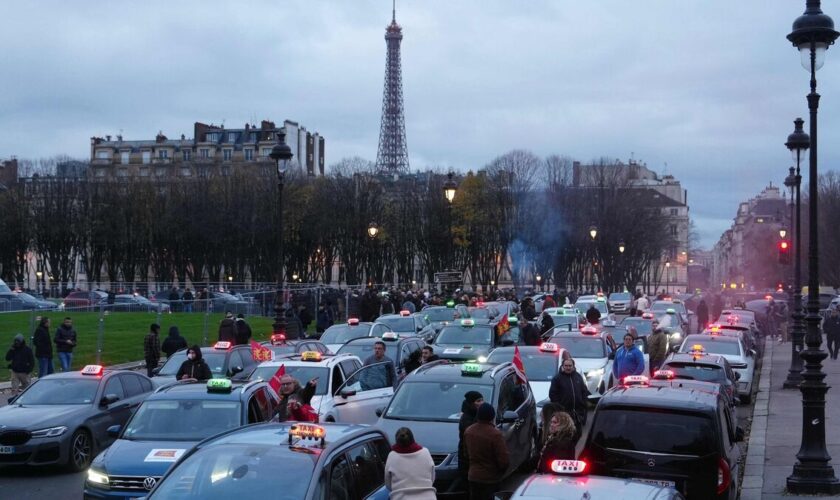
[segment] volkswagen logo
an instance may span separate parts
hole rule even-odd
[[[651,468],[656,466],[656,463],[654,459],[653,458],[649,458],[647,462],[648,466],[651,467]]]
[[[152,477],[146,477],[143,482],[143,484],[144,488],[148,491],[152,490],[156,484],[156,478]]]

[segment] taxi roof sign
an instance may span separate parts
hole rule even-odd
[[[460,320],[460,325],[464,327],[470,327],[475,326],[475,321],[472,319],[466,318],[468,319],[464,319]]]
[[[278,345],[285,344],[286,342],[286,338],[285,334],[280,333],[282,334],[272,334],[270,340],[272,345]]]
[[[511,324],[518,324],[519,320],[517,316],[515,315],[512,315],[508,316],[508,322]]]
[[[359,319],[357,318],[348,318],[347,323],[349,325],[358,325],[359,323]]]
[[[385,332],[384,334],[383,332],[381,339],[384,341],[394,341],[399,339],[399,334],[395,332]]]
[[[644,319],[653,319],[654,317],[653,313],[648,312],[644,312],[641,317]]]
[[[476,376],[480,376],[483,372],[481,365],[473,363],[464,363],[461,369],[462,375]]]
[[[454,308],[455,304],[456,303],[452,300],[450,300],[446,302],[446,307],[450,308]]]
[[[320,440],[320,445],[323,447],[325,443],[326,433],[326,429],[320,425],[310,424],[298,423],[291,426],[289,430],[288,437],[289,444],[291,445],[294,438],[305,439]]]
[[[214,349],[221,350],[227,350],[231,348],[233,344],[229,341],[217,341],[213,346]]]
[[[558,352],[559,350],[559,345],[555,343],[542,342],[539,347],[539,350],[543,352]]]
[[[585,335],[597,335],[598,331],[594,326],[586,326],[582,328],[581,329],[581,333]]]
[[[87,365],[79,372],[83,375],[97,376],[102,375],[104,368],[100,365]]]
[[[658,379],[660,380],[664,379],[669,380],[675,378],[675,372],[671,370],[658,370],[654,372],[653,377],[654,379]]]
[[[644,386],[649,385],[649,381],[648,377],[641,375],[631,375],[625,376],[622,380],[622,385],[626,386],[635,385],[640,385]]]
[[[557,474],[579,474],[584,473],[587,467],[587,463],[585,461],[577,460],[553,460],[550,464],[551,471]]]
[[[676,310],[672,308],[668,308],[667,310],[666,308],[666,314],[672,314],[670,315],[676,314]]]
[[[411,314],[409,310],[405,309],[399,311],[399,315],[403,317],[407,317]]]
[[[322,356],[320,352],[314,351],[305,351],[301,353],[301,361],[314,362],[319,362],[322,360]]]
[[[230,393],[232,390],[232,382],[228,379],[222,379],[209,379],[206,384],[207,392],[216,393]]]

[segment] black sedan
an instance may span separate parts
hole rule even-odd
[[[132,312],[157,312],[166,313],[170,312],[170,305],[165,303],[153,302],[145,297],[138,295],[123,294],[121,295],[115,295],[114,304],[108,308],[113,311]]]
[[[53,310],[59,307],[55,303],[48,301],[38,299],[26,293],[20,292],[4,292],[0,294],[0,299],[4,299],[4,307],[0,310],[7,311],[38,310]]]
[[[108,447],[114,439],[108,435],[107,428],[113,425],[124,425],[132,413],[152,390],[152,382],[145,376],[136,372],[104,370],[101,366],[90,365],[79,371],[54,374],[41,378],[19,395],[9,399],[10,404],[0,409],[0,465],[37,465],[62,464],[75,471],[84,470],[99,451]]]

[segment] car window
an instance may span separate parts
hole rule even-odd
[[[248,401],[248,423],[258,423],[264,420],[261,408],[256,398],[256,394],[252,394]]]
[[[364,498],[379,488],[383,485],[384,471],[385,464],[381,459],[377,450],[372,444],[372,442],[366,442],[350,449],[347,454],[355,474],[356,491],[359,498]]]
[[[245,349],[238,349],[240,357],[242,364],[238,366],[242,366],[247,372],[247,368],[251,367],[257,363],[253,358],[250,348]]]
[[[341,368],[343,372],[344,377],[350,376],[352,374],[362,366],[355,360],[350,360],[344,361],[340,363]]]
[[[342,455],[333,462],[330,472],[329,487],[323,493],[326,495],[321,498],[333,500],[350,500],[357,497],[353,493],[353,477],[352,468],[345,455]]]
[[[359,392],[364,391],[393,387],[394,383],[391,363],[383,362],[365,366],[358,370],[345,381],[345,387],[352,389]]]
[[[701,456],[706,456],[717,451],[718,440],[714,438],[715,432],[711,419],[705,414],[670,411],[666,410],[646,411],[622,407],[608,407],[598,410],[590,433],[592,442],[596,447],[669,454],[683,454]]]
[[[135,375],[129,374],[119,375],[127,398],[139,395],[144,392],[140,383],[140,378]]]
[[[731,421],[728,412],[724,409],[724,405],[718,405],[718,418],[721,426],[722,442],[723,442],[724,450],[729,450],[733,445],[731,438],[734,437],[735,431],[731,424]]]
[[[267,392],[266,388],[263,387],[256,390],[253,397],[256,401],[262,415],[262,419],[266,421],[271,419],[273,415],[275,406],[273,400]]]
[[[344,381],[344,377],[338,365],[337,365],[332,368],[332,382],[333,394],[336,394],[339,389]]]
[[[516,385],[516,374],[510,374],[502,380],[499,390],[499,398],[497,406],[497,416],[501,417],[505,411],[516,411],[525,401],[525,394],[523,389],[524,385]]]
[[[122,385],[119,376],[114,376],[109,379],[106,384],[104,390],[103,395],[108,395],[112,394],[117,396],[120,400],[125,399],[125,393]]]
[[[142,377],[138,377],[142,390],[143,393],[149,392],[153,390],[153,387],[151,381]]]

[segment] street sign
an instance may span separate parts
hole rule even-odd
[[[459,283],[463,281],[463,276],[461,272],[453,271],[449,271],[445,272],[439,272],[434,274],[434,279],[435,283]]]

